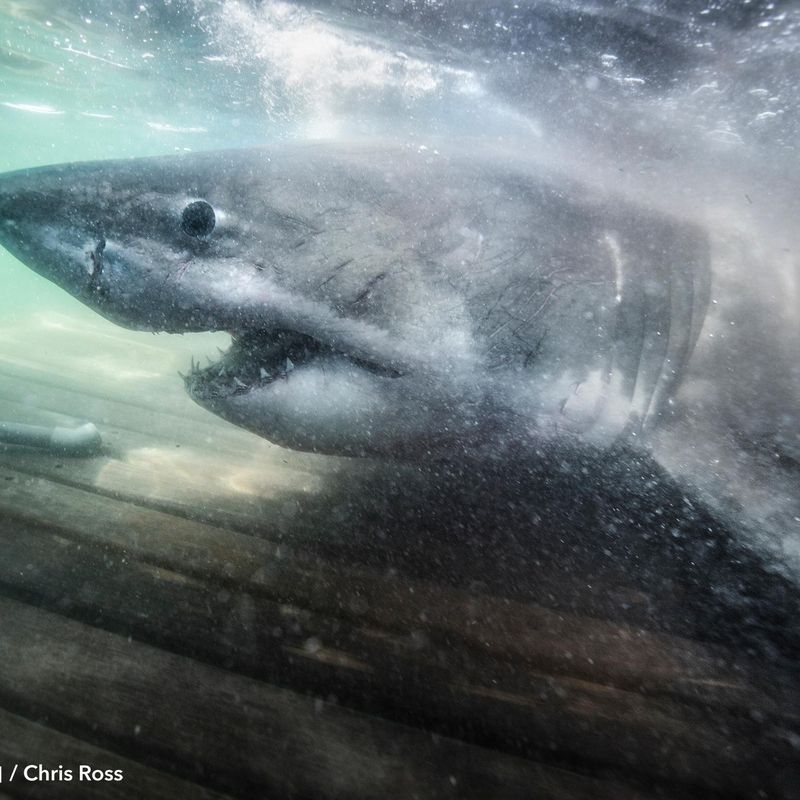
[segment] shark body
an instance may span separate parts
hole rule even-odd
[[[630,204],[538,167],[494,156],[375,145],[287,144],[265,148],[116,161],[77,163],[25,170],[0,176],[0,242],[23,262],[117,324],[145,331],[231,331],[234,343],[218,362],[202,370],[194,365],[185,380],[190,395],[209,410],[276,443],[297,449],[333,454],[410,456],[482,447],[509,437],[551,441],[562,438],[602,446],[658,424],[679,384],[705,316],[710,284],[708,242],[700,228]]]

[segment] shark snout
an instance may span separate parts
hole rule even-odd
[[[95,235],[85,221],[78,205],[74,202],[63,175],[56,169],[40,168],[0,174],[0,244],[26,266],[76,296],[85,290],[94,276],[91,255],[101,237]]]

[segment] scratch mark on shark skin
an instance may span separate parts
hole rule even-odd
[[[333,269],[331,274],[317,286],[318,290],[322,288],[335,278],[338,273],[343,269],[355,260],[352,258],[348,258],[337,265]]]
[[[375,286],[387,277],[387,273],[382,272],[369,279],[363,290],[351,301],[350,306],[354,306],[368,298]]]

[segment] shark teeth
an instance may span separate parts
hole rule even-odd
[[[281,380],[288,380],[293,373],[319,359],[325,359],[333,356],[341,358],[342,354],[307,335],[292,330],[245,330],[234,333],[232,347],[227,351],[220,351],[222,360],[203,368],[192,356],[190,373],[184,380],[191,394],[197,399],[225,398],[243,394]],[[386,377],[396,377],[400,374],[389,368],[363,362],[350,356],[351,363]]]
[[[306,336],[289,331],[280,331],[273,334],[261,332],[240,332],[233,340],[233,346],[227,351],[219,350],[222,360],[201,368],[200,362],[192,356],[189,374],[183,378],[192,395],[221,398],[242,395],[259,386],[266,386],[278,380],[285,379],[303,363],[316,355],[321,347],[315,341]]]

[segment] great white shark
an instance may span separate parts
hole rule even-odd
[[[191,397],[209,410],[280,445],[322,453],[410,457],[493,446],[503,438],[584,443],[596,447],[644,435],[667,413],[704,320],[710,289],[708,242],[701,228],[634,205],[534,165],[489,154],[379,145],[314,143],[163,157],[67,164],[19,171],[0,176],[0,242],[24,263],[115,323],[134,329],[165,332],[230,331],[234,342],[218,362],[202,369],[193,363],[184,381]]]
[[[730,440],[718,392],[730,393],[731,377],[700,381],[696,362],[720,325],[717,298],[732,295],[716,267],[708,228],[566,176],[525,157],[452,144],[433,149],[365,143],[313,143],[159,157],[63,164],[0,175],[0,242],[23,262],[116,324],[148,332],[228,331],[233,343],[215,364],[186,366],[185,384],[192,399],[219,416],[283,446],[325,454],[381,457],[338,483],[303,511],[316,528],[346,509],[352,558],[407,559],[448,565],[457,574],[494,575],[501,594],[511,583],[535,594],[580,574],[580,592],[568,601],[600,615],[621,613],[612,597],[594,597],[595,579],[639,586],[660,605],[645,614],[646,624],[758,647],[758,652],[796,657],[797,592],[781,573],[795,575],[787,534],[796,518],[790,450],[776,470],[774,443],[749,460],[735,459],[744,475],[721,489],[714,442]],[[777,530],[779,550],[763,540]]]

